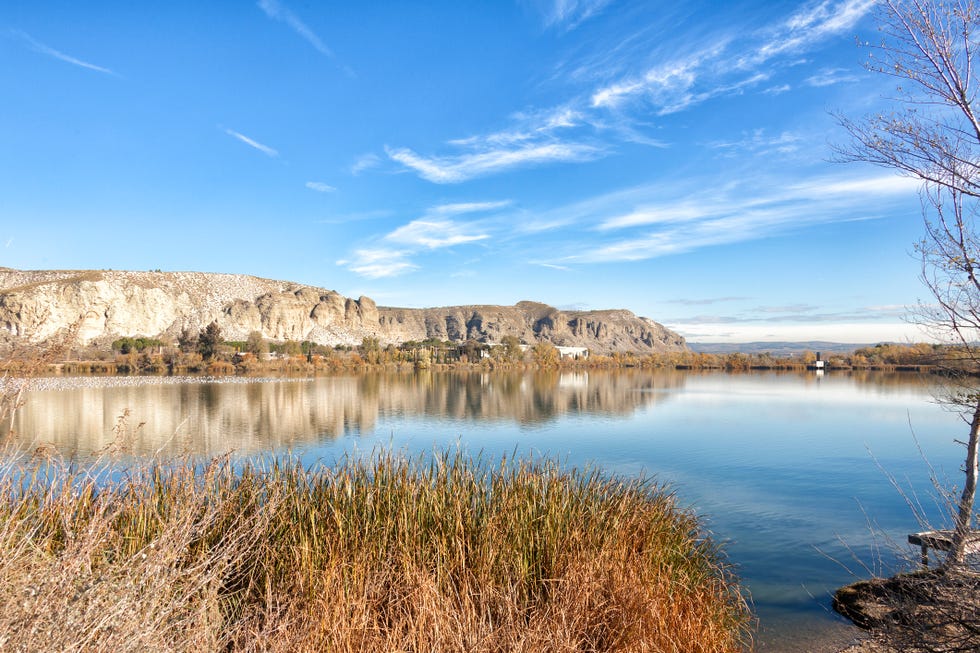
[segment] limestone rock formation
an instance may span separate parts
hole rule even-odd
[[[484,342],[500,342],[504,336],[514,335],[526,343],[546,341],[559,346],[586,347],[597,353],[628,351],[641,353],[687,349],[682,337],[652,320],[636,316],[628,310],[578,311],[562,311],[544,304],[525,301],[513,306],[464,306],[418,309],[384,308],[380,310],[380,334],[383,341],[423,340],[428,337],[458,341],[472,339]]]
[[[642,353],[687,349],[682,337],[657,323],[624,310],[564,311],[536,302],[521,302],[514,306],[483,305],[417,309],[379,307],[369,297],[347,298],[332,290],[242,275],[185,272],[58,271],[22,271],[0,267],[0,335],[9,341],[42,342],[76,324],[81,343],[102,342],[125,336],[174,338],[184,328],[196,330],[216,319],[226,339],[244,340],[251,331],[258,331],[271,340],[310,340],[323,344],[358,344],[366,337],[376,337],[384,344],[431,338],[455,341],[497,342],[511,334],[529,345],[542,340],[561,346],[587,347],[596,353],[627,351]]]

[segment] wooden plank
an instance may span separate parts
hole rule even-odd
[[[921,547],[922,562],[924,566],[928,566],[928,549],[933,549],[937,551],[949,551],[952,547],[954,530],[935,530],[909,534],[908,543]],[[968,554],[980,552],[980,531],[973,531],[968,534],[965,550]]]

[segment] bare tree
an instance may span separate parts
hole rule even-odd
[[[970,428],[966,443],[965,484],[955,507],[953,547],[946,565],[962,563],[973,518],[978,472],[978,446],[980,442],[980,301],[980,282],[977,278],[980,252],[976,221],[980,205],[980,117],[978,113],[976,64],[980,10],[974,0],[882,0],[877,9],[881,41],[863,44],[870,50],[868,69],[897,79],[894,110],[857,119],[838,118],[852,137],[850,144],[838,150],[842,160],[874,163],[920,180],[925,236],[915,247],[922,260],[922,279],[933,300],[919,305],[915,317],[948,346],[945,364],[959,382],[948,398],[962,409]]]
[[[246,350],[258,357],[268,354],[269,350],[269,346],[268,341],[266,341],[261,331],[253,330],[248,335],[246,342]]]

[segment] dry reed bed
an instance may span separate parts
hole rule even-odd
[[[412,458],[382,452],[360,459],[347,458],[332,466],[305,466],[292,458],[234,464],[225,458],[203,465],[187,462],[147,465],[124,472],[67,470],[54,462],[10,463],[0,487],[0,651],[577,651],[732,652],[748,647],[750,615],[736,582],[694,516],[677,508],[671,496],[649,481],[608,478],[596,472],[568,471],[549,461],[505,461],[492,466],[458,453]]]

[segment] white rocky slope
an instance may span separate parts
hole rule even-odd
[[[614,351],[648,352],[687,349],[683,338],[659,324],[626,311],[561,311],[543,304],[522,302],[515,306],[461,306],[444,308],[408,309],[377,307],[370,298],[349,299],[331,290],[244,275],[183,272],[68,271],[20,271],[0,267],[0,334],[8,340],[44,341],[76,324],[81,343],[100,342],[124,336],[174,337],[184,328],[197,330],[216,319],[226,339],[243,340],[254,330],[273,340],[310,340],[323,344],[358,344],[366,337],[376,337],[384,344],[431,338],[459,341],[469,339],[498,342],[504,335],[514,335],[529,343],[543,340],[559,345],[588,347],[598,353]]]

